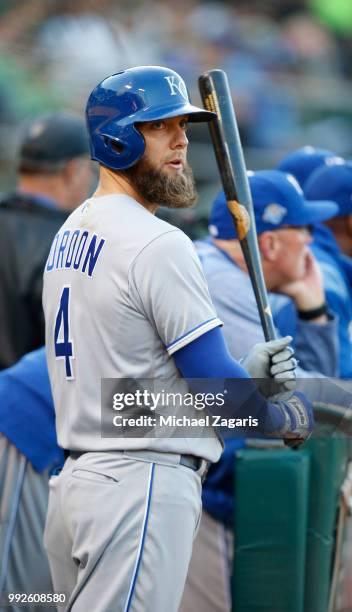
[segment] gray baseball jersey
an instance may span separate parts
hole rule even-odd
[[[191,453],[215,462],[220,456],[221,444],[213,431],[204,438],[101,438],[101,378],[167,379],[176,382],[180,378],[172,354],[203,334],[221,324],[215,312],[194,246],[183,232],[153,215],[131,197],[124,195],[108,195],[89,199],[72,213],[55,237],[45,268],[43,298],[46,326],[46,346],[48,367],[55,405],[58,440],[62,447],[71,450],[109,450],[146,449],[166,452]]]

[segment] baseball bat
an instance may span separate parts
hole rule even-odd
[[[228,208],[234,222],[250,277],[256,300],[264,335],[267,341],[275,339],[276,335],[270,306],[268,300],[259,251],[252,200],[238,127],[227,77],[225,71],[214,69],[202,74],[199,78],[199,89],[205,109],[217,113],[217,118],[208,123],[209,128]]]

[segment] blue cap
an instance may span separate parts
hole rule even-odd
[[[323,196],[336,203],[338,210],[334,216],[342,216],[352,214],[352,162],[343,162],[340,163],[325,165],[319,168],[315,171],[307,182],[305,189],[305,195],[308,200],[320,200]]]
[[[268,231],[276,230],[285,226],[301,226],[309,225],[326,220],[336,215],[338,208],[334,202],[327,201],[315,202],[307,202],[304,198],[303,192],[296,180],[293,176],[277,170],[264,170],[256,172],[248,172],[249,183],[252,195],[256,225],[258,234]],[[224,192],[220,191],[214,202],[209,222],[209,232],[214,238],[223,239],[235,239],[237,236],[232,218],[227,208]]]
[[[305,183],[313,171],[324,163],[328,159],[337,157],[336,153],[329,150],[317,148],[310,146],[305,146],[290,153],[284,157],[278,165],[278,169],[284,172],[292,174],[297,180],[301,187],[304,188]],[[337,158],[341,160],[343,158]]]

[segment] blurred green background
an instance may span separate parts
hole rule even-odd
[[[0,4],[0,193],[14,186],[16,149],[23,122],[47,110],[63,108],[82,113],[90,90],[105,76],[134,65],[166,65],[177,70],[185,79],[194,102],[200,103],[196,80],[200,73],[211,68],[222,68],[227,72],[231,86],[248,169],[272,168],[287,151],[306,144],[332,149],[346,157],[352,156],[352,0],[268,0],[264,3],[250,0],[203,2],[196,0],[149,0],[141,2],[137,0],[3,0]],[[180,224],[186,223],[192,237],[202,234],[211,201],[220,184],[206,126],[193,126],[190,132],[190,161],[194,169],[201,199],[195,209],[178,213]]]

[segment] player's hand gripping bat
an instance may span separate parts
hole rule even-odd
[[[199,76],[199,88],[205,109],[217,113],[217,118],[208,123],[216,156],[217,162],[228,207],[233,219],[247,266],[254,292],[266,341],[275,339],[276,335],[266,289],[262,268],[257,238],[253,206],[238,128],[227,77],[224,71],[215,68]]]

